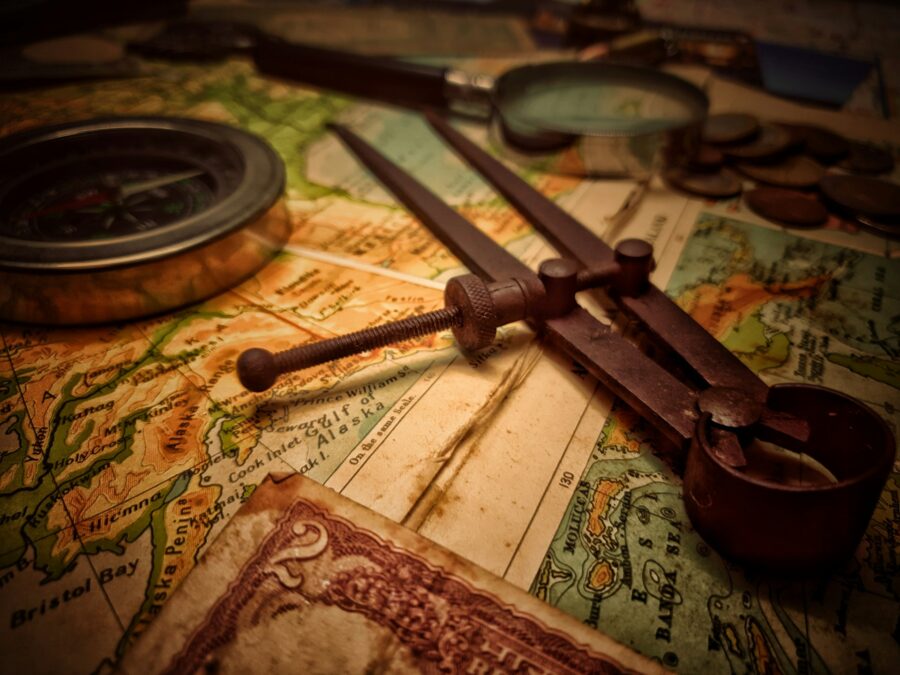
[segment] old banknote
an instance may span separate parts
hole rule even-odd
[[[662,667],[416,534],[300,475],[268,477],[242,508],[120,666],[121,673],[235,673],[289,671],[307,673],[593,673],[662,672]],[[190,503],[180,505],[189,528]]]

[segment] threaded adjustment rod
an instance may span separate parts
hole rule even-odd
[[[544,261],[537,276],[537,288],[529,282],[515,279],[487,283],[476,275],[468,274],[452,278],[447,284],[444,296],[446,308],[349,334],[274,353],[260,347],[243,351],[237,362],[237,374],[242,385],[250,391],[259,392],[269,389],[281,374],[303,369],[355,354],[451,328],[458,344],[467,352],[482,349],[494,341],[497,327],[520,319],[549,318],[565,315],[575,307],[575,292],[588,288],[612,284],[621,295],[638,295],[646,287],[653,264],[651,244],[631,239],[618,243],[614,262],[591,269],[579,269],[579,265],[571,260],[555,259]]]
[[[449,280],[445,293],[445,307],[439,310],[356,332],[343,336],[296,347],[276,353],[260,348],[249,348],[238,357],[237,374],[242,385],[250,391],[259,392],[269,389],[280,375],[310,367],[394,343],[419,337],[451,328],[457,340],[464,348],[472,350],[483,348],[492,342],[499,322],[491,289],[476,275],[465,275]]]
[[[316,342],[275,353],[261,348],[252,348],[243,352],[237,361],[237,372],[242,385],[249,390],[257,392],[266,390],[272,386],[279,375],[335,360],[398,342],[434,333],[461,325],[463,317],[460,307],[446,307],[439,310],[363,330],[339,337]]]

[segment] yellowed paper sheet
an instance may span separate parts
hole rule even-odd
[[[119,673],[274,672],[333,673],[415,673],[451,669],[455,672],[662,673],[661,667],[449,552],[300,475],[267,478],[238,513],[135,648],[120,665]],[[190,504],[179,500],[178,507],[187,514]]]

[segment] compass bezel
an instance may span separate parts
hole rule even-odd
[[[285,245],[292,231],[284,199],[285,169],[281,158],[264,140],[245,131],[219,123],[176,117],[109,117],[23,131],[0,140],[0,209],[5,188],[16,181],[16,160],[38,151],[49,156],[66,141],[89,144],[101,137],[106,142],[116,133],[135,138],[152,135],[171,141],[173,147],[189,139],[231,159],[240,176],[204,210],[148,230],[103,238],[53,241],[0,234],[0,319],[51,325],[96,324],[138,318],[169,311],[216,295],[256,273]],[[217,184],[229,185],[229,181],[217,179],[215,167],[209,167]],[[190,163],[203,165],[202,158],[185,157]]]
[[[12,237],[0,232],[0,268],[25,271],[96,270],[136,264],[175,255],[210,242],[256,219],[268,210],[284,191],[285,172],[283,162],[271,147],[261,139],[244,131],[221,124],[185,118],[135,117],[131,118],[105,118],[26,131],[0,140],[0,182],[7,185],[0,193],[0,203],[11,185],[2,178],[15,172],[18,159],[63,143],[81,143],[86,145],[101,140],[108,143],[110,139],[101,137],[113,135],[123,138],[151,135],[169,141],[170,145],[152,154],[161,157],[180,158],[170,150],[189,141],[202,144],[235,162],[241,171],[237,186],[202,212],[150,230],[97,240],[50,241]],[[209,170],[216,182],[220,182],[214,166],[191,158],[185,158]]]

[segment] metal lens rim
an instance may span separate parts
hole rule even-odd
[[[494,108],[510,144],[528,151],[559,149],[581,137],[622,138],[647,136],[690,127],[702,123],[708,113],[709,101],[705,93],[694,85],[674,75],[639,67],[593,61],[575,62],[570,61],[535,64],[512,69],[498,78],[493,91]],[[525,89],[562,77],[570,79],[582,74],[596,83],[611,86],[619,84],[642,88],[655,95],[665,95],[682,104],[689,110],[689,117],[673,120],[670,125],[662,124],[650,130],[644,129],[576,132],[571,129],[556,127],[550,122],[539,127],[530,121],[519,120],[510,110],[511,103]]]

